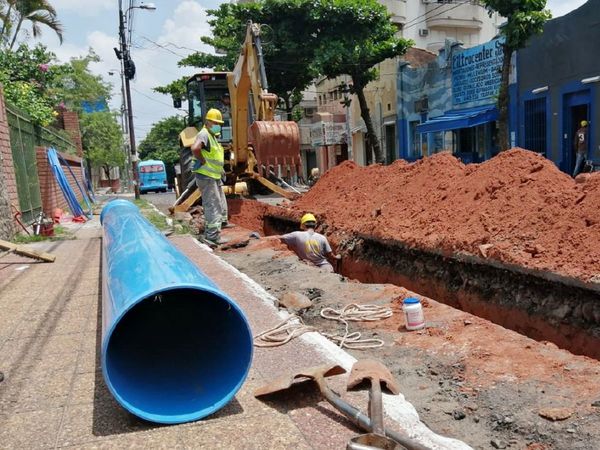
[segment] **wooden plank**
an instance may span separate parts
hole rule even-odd
[[[23,246],[12,243],[6,241],[0,240],[0,249],[10,251],[20,255],[35,259],[40,260],[47,262],[55,262],[56,256],[48,253],[42,252],[38,252],[29,249]]]
[[[186,212],[200,199],[201,195],[199,189],[196,189],[185,201],[180,204],[175,206],[174,209],[175,212]]]

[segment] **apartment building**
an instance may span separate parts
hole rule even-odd
[[[444,49],[453,42],[459,42],[466,48],[478,45],[491,40],[497,33],[498,26],[503,20],[497,14],[489,15],[487,11],[478,1],[452,0],[379,0],[387,8],[393,22],[398,27],[398,36],[413,40],[416,47],[437,54],[439,50]],[[318,146],[318,140],[312,141],[313,152],[322,156],[310,160],[317,160],[321,169],[326,170],[347,154],[348,158],[364,165],[371,163],[374,159],[372,155],[366,153],[364,144],[366,133],[357,99],[352,97],[349,108],[340,109],[340,86],[344,79],[317,80],[315,87],[317,95],[317,113],[315,117],[314,129],[318,129],[320,115],[325,114],[324,119],[331,122],[348,121],[345,133],[332,131],[326,146]],[[403,58],[396,58],[384,61],[379,66],[379,78],[367,86],[365,93],[375,131],[386,156],[386,162],[391,162],[399,156],[397,129],[397,88],[398,70]],[[325,152],[329,155],[334,154],[336,158],[324,157]]]

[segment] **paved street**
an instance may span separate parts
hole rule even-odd
[[[173,205],[176,199],[174,192],[159,193],[155,193],[151,193],[143,194],[141,198],[151,203],[155,206],[162,212],[168,215],[169,213],[168,208]]]

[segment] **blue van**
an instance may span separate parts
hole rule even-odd
[[[149,160],[145,161],[138,162],[139,184],[140,182],[139,189],[141,194],[151,191],[162,192],[166,192],[168,188],[166,171],[163,161],[157,160]]]

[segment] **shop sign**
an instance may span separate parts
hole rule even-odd
[[[311,131],[311,143],[313,147],[340,144],[345,143],[346,139],[346,123],[320,122],[312,126]]]
[[[500,38],[478,46],[455,53],[452,57],[452,80],[453,102],[456,105],[488,99],[497,95],[500,87],[504,38]]]

